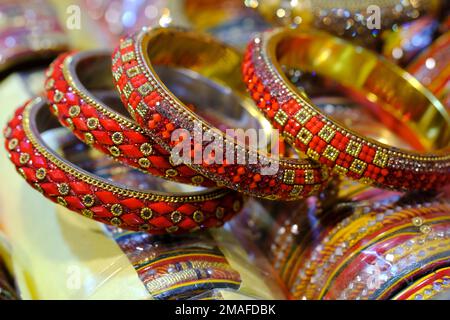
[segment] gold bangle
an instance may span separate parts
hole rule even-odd
[[[319,31],[305,31],[282,29],[264,33],[249,45],[243,65],[244,79],[255,102],[265,101],[263,111],[272,124],[299,149],[321,163],[327,165],[336,173],[379,187],[405,190],[432,189],[445,185],[450,182],[450,118],[444,107],[431,93],[409,74],[393,64],[366,50]],[[306,95],[300,94],[282,71],[281,65],[319,74],[336,81],[352,95],[358,99],[365,101],[368,106],[375,111],[382,122],[392,130],[400,135],[419,151],[402,149],[388,145],[358,134],[327,115],[312,103]]]

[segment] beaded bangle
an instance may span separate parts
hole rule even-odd
[[[125,115],[126,110],[115,110],[107,105],[85,86],[80,79],[88,72],[97,75],[86,81],[91,81],[90,85],[103,90],[112,89],[113,85],[110,72],[110,54],[98,52],[83,52],[77,53],[63,54],[54,61],[47,72],[48,77],[46,81],[47,98],[52,105],[51,109],[63,126],[67,127],[82,141],[126,164],[144,171],[153,175],[178,182],[211,187],[217,184],[201,176],[197,172],[182,164],[176,165],[171,161],[170,154],[153,141],[135,122]]]
[[[404,71],[367,50],[357,47],[319,31],[299,31],[284,29],[278,29],[273,31],[264,33],[249,44],[243,64],[244,79],[254,100],[274,126],[279,129],[289,142],[312,158],[327,166],[336,173],[372,185],[403,190],[424,189],[433,189],[447,184],[450,180],[450,118],[444,107],[430,92]],[[281,70],[282,64],[304,70],[317,72],[320,76],[327,76],[337,81],[356,97],[367,102],[371,108],[375,109],[383,123],[404,138],[416,148],[427,151],[411,151],[390,146],[358,134],[325,114],[315,106],[291,84]]]
[[[49,122],[50,113],[46,102],[37,97],[18,109],[5,130],[6,146],[11,160],[19,172],[29,184],[39,191],[46,197],[53,201],[85,216],[101,222],[133,230],[142,230],[152,233],[179,233],[211,227],[220,226],[242,208],[243,198],[238,194],[225,189],[207,189],[203,191],[188,193],[167,193],[135,190],[96,176],[76,166],[59,156],[47,146],[40,136],[42,125]]]
[[[225,83],[231,88],[242,92],[244,87],[239,79],[240,55],[232,49],[205,35],[200,35],[196,32],[183,31],[173,28],[157,28],[146,30],[124,39],[113,55],[113,76],[123,102],[134,119],[162,146],[171,152],[175,144],[171,141],[171,133],[177,129],[194,130],[194,123],[201,123],[203,131],[214,132],[214,138],[224,143],[221,145],[244,154],[243,159],[257,158],[259,162],[242,164],[235,157],[233,163],[220,164],[203,162],[202,164],[190,163],[190,167],[219,184],[248,195],[270,199],[295,200],[316,192],[321,189],[328,178],[328,172],[313,161],[281,158],[277,159],[231,138],[218,130],[190,110],[168,89],[157,75],[153,66],[162,64],[190,69],[210,78]],[[261,174],[261,168],[269,163],[276,164],[278,168],[275,173]],[[201,149],[202,154],[209,154],[204,144],[197,144],[193,141],[190,149],[191,153]]]

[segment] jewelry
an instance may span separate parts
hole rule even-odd
[[[393,300],[428,300],[434,298],[440,294],[444,294],[444,298],[448,297],[448,293],[450,290],[450,268],[446,267],[438,270],[430,274],[428,274],[422,278],[416,281],[403,290],[394,297],[393,296]]]
[[[280,129],[289,142],[312,158],[329,167],[336,174],[349,177],[371,185],[402,190],[433,189],[447,184],[450,180],[450,117],[440,102],[425,88],[403,71],[391,63],[380,59],[370,51],[357,47],[319,31],[309,31],[305,32],[285,29],[278,29],[255,38],[248,47],[243,64],[244,79],[252,97],[276,129]],[[294,64],[296,68],[314,71],[323,76],[327,76],[341,83],[348,92],[361,100],[366,99],[366,103],[377,112],[381,121],[400,135],[414,147],[427,152],[412,151],[389,146],[354,132],[325,114],[310,102],[306,95],[298,93],[294,85],[289,82],[281,70],[281,64]],[[339,63],[334,62],[339,57]]]
[[[448,203],[444,200],[430,201],[399,205],[398,202],[373,209],[365,206],[357,208],[352,215],[344,219],[332,229],[320,236],[321,240],[308,250],[292,253],[290,259],[293,266],[286,280],[294,297],[310,299],[389,299],[415,272],[424,274],[439,262],[434,257],[444,257],[441,261],[448,261],[448,252],[445,252],[449,237]]]
[[[187,234],[175,237],[170,235],[154,236],[142,233],[128,232],[111,226],[108,230],[129,259],[146,288],[154,299],[192,299],[209,291],[216,289],[238,290],[241,284],[241,278],[239,272],[233,269],[217,245],[214,239],[207,233]]]
[[[39,98],[30,101],[16,111],[5,132],[6,142],[6,147],[10,155],[10,159],[27,182],[49,199],[71,210],[98,221],[132,230],[141,230],[153,233],[179,233],[211,227],[220,226],[241,209],[243,201],[240,195],[223,189],[207,189],[203,191],[181,194],[174,194],[158,192],[136,190],[110,181],[89,173],[64,159],[49,148],[40,136],[43,124],[49,123],[50,112],[47,108],[47,103]]]
[[[117,94],[108,91],[113,85],[110,70],[110,54],[92,51],[90,52],[63,54],[54,61],[47,72],[48,76],[46,82],[47,97],[52,105],[51,109],[62,125],[67,127],[81,140],[102,152],[113,157],[121,162],[156,176],[183,183],[212,187],[217,184],[205,178],[183,164],[175,165],[172,161],[169,153],[158,145],[132,120],[126,115],[126,111],[122,106]],[[109,101],[114,102],[115,108],[109,106],[99,97],[109,93]],[[97,92],[92,91],[90,87],[97,88]]]
[[[221,147],[225,146],[233,151],[233,159],[225,164],[205,162],[201,164],[195,163],[188,164],[190,167],[219,184],[248,195],[270,199],[294,200],[317,192],[328,179],[328,172],[312,161],[271,157],[264,151],[258,151],[218,130],[187,108],[164,84],[155,72],[154,65],[162,64],[190,69],[216,81],[225,83],[237,92],[243,92],[243,84],[239,81],[240,55],[234,50],[205,35],[200,35],[196,32],[179,30],[174,28],[156,28],[142,31],[129,38],[125,38],[113,54],[113,77],[121,96],[122,101],[138,124],[142,126],[154,140],[168,151],[172,151],[174,144],[171,140],[172,131],[181,128],[195,133],[195,123],[199,123],[203,132],[211,132],[215,140],[220,141]],[[191,153],[201,150],[203,154],[214,156],[208,152],[206,146],[194,142],[190,146]],[[270,164],[279,169],[274,173],[262,174],[262,167]],[[241,154],[243,159],[257,159],[257,163],[239,164],[236,153]]]

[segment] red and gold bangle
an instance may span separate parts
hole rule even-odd
[[[242,197],[238,194],[225,189],[208,189],[201,191],[189,193],[171,193],[136,190],[100,177],[90,173],[67,161],[50,149],[42,139],[40,133],[44,124],[49,123],[50,114],[47,103],[40,98],[36,98],[17,110],[5,130],[6,146],[11,160],[19,172],[29,184],[39,191],[46,197],[53,201],[85,216],[101,222],[133,230],[144,230],[151,233],[179,233],[217,226],[221,225],[239,211],[243,203]]]
[[[376,186],[403,190],[432,189],[445,185],[450,181],[450,117],[441,103],[426,89],[407,73],[391,63],[380,58],[371,52],[319,31],[304,31],[284,29],[277,29],[258,36],[249,44],[244,60],[243,67],[244,79],[252,97],[272,124],[294,145],[313,159],[328,166],[336,173]],[[313,105],[309,99],[298,91],[282,72],[281,65],[319,74],[336,81],[351,95],[365,103],[385,125],[402,137],[415,148],[422,151],[406,150],[384,144],[354,132]]]
[[[420,55],[407,67],[407,71],[411,73],[415,77],[423,84],[434,94],[441,99],[448,109],[450,109],[450,65],[448,62],[450,54],[450,30],[437,39]]]
[[[193,132],[194,123],[201,123],[203,131],[211,130],[225,145],[245,153],[245,159],[256,156],[259,161],[255,164],[250,163],[242,164],[231,163],[221,164],[212,163],[188,164],[195,170],[219,184],[252,196],[272,199],[295,200],[311,194],[319,190],[328,178],[328,172],[313,161],[270,157],[263,151],[250,150],[248,146],[225,135],[189,109],[167,88],[156,73],[154,65],[167,65],[192,70],[208,78],[225,84],[235,91],[244,93],[245,89],[240,79],[241,54],[208,36],[173,28],[156,28],[142,31],[130,37],[123,39],[120,45],[113,54],[113,76],[122,100],[135,120],[162,146],[170,152],[175,144],[170,140],[173,130],[181,128]],[[277,163],[278,169],[275,174],[261,175],[262,164]],[[200,150],[206,152],[205,145],[196,145],[194,141],[191,146],[192,152]]]
[[[113,90],[113,86],[110,69],[111,65],[110,54],[99,52],[82,52],[61,55],[53,62],[47,72],[48,77],[46,83],[47,97],[52,106],[51,110],[55,114],[62,125],[68,128],[82,141],[126,164],[154,175],[178,182],[211,187],[217,184],[205,178],[190,168],[182,164],[174,165],[170,158],[170,153],[165,150],[157,144],[133,121],[128,117],[125,109],[116,111],[103,102],[87,86],[94,87],[98,90]],[[88,72],[93,76],[86,80],[91,83],[86,85],[79,78],[84,77]],[[118,107],[122,106],[119,102]]]

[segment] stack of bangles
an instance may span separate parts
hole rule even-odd
[[[323,190],[333,176],[345,176],[376,187],[400,190],[429,190],[445,186],[450,180],[450,117],[438,99],[408,73],[370,52],[320,31],[279,29],[265,32],[251,41],[244,55],[209,36],[177,28],[145,28],[123,39],[112,54],[100,51],[63,53],[53,62],[46,73],[46,98],[37,97],[18,109],[5,129],[6,145],[11,160],[28,183],[52,201],[92,219],[131,230],[144,230],[151,233],[179,233],[220,226],[240,211],[247,196],[282,201],[300,200]],[[294,69],[309,72],[313,71],[338,83],[345,93],[373,111],[381,122],[411,144],[411,151],[379,142],[353,131],[325,114],[289,81],[283,70]],[[73,163],[49,146],[41,134],[58,126],[56,119],[80,140],[98,151],[144,174],[171,181],[178,186],[165,192],[137,188],[103,178]],[[277,130],[297,155],[293,157],[280,156]],[[258,143],[251,139],[250,129],[259,129]],[[183,156],[178,158],[181,144]]]

